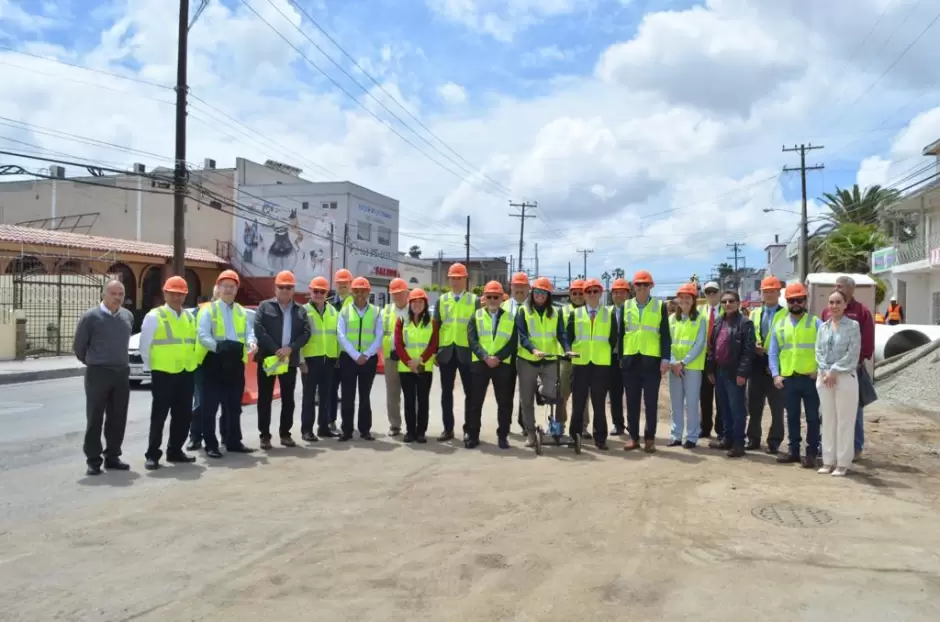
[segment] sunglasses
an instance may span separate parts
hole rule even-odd
[[[590,295],[600,294],[603,291],[600,289],[593,289],[588,290],[585,291],[585,294]]]
[[[634,283],[634,287],[637,288],[650,288],[652,285],[648,283]]]
[[[805,304],[806,300],[806,298],[792,298],[788,299],[788,302],[792,303],[801,304]]]
[[[719,290],[704,290],[704,293],[707,295],[719,294]]]
[[[313,289],[312,288],[311,293],[316,295],[319,294],[325,295],[329,292],[327,290],[317,289]]]
[[[484,298],[486,300],[502,300],[502,296],[498,295],[485,295]]]
[[[573,297],[578,296],[583,296],[585,292],[581,291],[572,291],[568,293]]]
[[[737,300],[729,299],[724,299],[726,300],[721,300],[721,304],[725,304],[727,305],[734,304],[738,302]]]
[[[294,289],[294,286],[286,285],[280,285],[276,286],[278,290],[290,290]]]

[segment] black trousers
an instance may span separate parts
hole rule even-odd
[[[148,448],[145,454],[146,459],[158,460],[163,456],[162,447],[163,431],[168,414],[170,418],[169,435],[166,454],[171,457],[181,455],[193,415],[192,404],[194,389],[194,372],[184,372],[173,374],[157,371],[151,371],[151,386],[152,400]]]
[[[457,353],[453,353],[447,363],[439,363],[439,367],[441,379],[441,398],[442,420],[444,432],[453,432],[455,423],[453,393],[457,374],[459,373],[462,386],[465,397],[464,404],[464,419],[470,410],[472,387],[470,365],[458,362]]]
[[[272,414],[272,405],[275,381],[279,384],[281,405],[279,427],[279,438],[290,438],[294,420],[296,379],[298,367],[290,366],[286,373],[275,376],[269,376],[264,370],[260,363],[257,368],[258,402],[257,401],[258,427],[261,440],[267,440],[271,438],[270,429]]]
[[[91,466],[101,466],[103,453],[105,461],[117,460],[122,454],[122,448],[126,427],[130,390],[128,366],[119,367],[88,366],[86,370],[84,383],[86,398],[86,428],[83,446],[87,464]],[[102,450],[102,429],[105,437],[105,446]]]
[[[713,429],[719,439],[724,438],[724,428],[722,416],[722,410],[720,404],[716,398],[716,392],[715,385],[709,381],[707,373],[703,373],[700,394],[701,426],[701,437],[709,437]]]
[[[202,394],[205,382],[204,378],[205,374],[204,367],[200,366],[194,371],[194,394],[189,436],[191,442],[200,444],[203,440],[203,424],[202,405],[203,401]],[[224,403],[222,403],[222,414],[219,420],[219,426],[220,430],[226,430],[226,425],[225,419],[228,406]]]
[[[335,361],[332,376],[332,386],[330,396],[330,405],[329,414],[330,412],[329,424],[334,424],[337,420],[340,401],[340,395],[341,375],[339,365],[339,360]]]
[[[216,435],[216,416],[221,407],[222,415],[219,420],[219,435],[229,449],[241,446],[243,442],[241,423],[241,405],[245,382],[245,365],[239,360],[231,363],[224,369],[220,368],[216,362],[210,363],[208,357],[201,375],[200,398],[201,432],[205,450],[219,450],[219,440]]]
[[[318,430],[323,431],[329,428],[332,405],[332,389],[336,360],[322,356],[305,358],[307,373],[302,376],[301,433],[312,433],[316,420]],[[319,401],[317,422],[317,401]]]
[[[626,428],[624,413],[625,389],[623,381],[622,372],[620,368],[620,357],[614,356],[610,367],[609,384],[608,390],[610,402],[611,417],[614,428],[622,431]]]
[[[572,411],[569,415],[569,435],[574,436],[575,432],[580,434],[584,428],[583,416],[589,396],[593,411],[592,426],[595,443],[605,442],[608,435],[606,412],[606,403],[610,374],[609,366],[600,366],[590,363],[586,365],[572,364]]]
[[[372,356],[364,365],[360,365],[343,352],[339,358],[342,393],[343,399],[341,404],[342,422],[342,433],[347,436],[352,434],[354,427],[354,415],[358,414],[358,429],[361,434],[370,433],[372,425],[371,391],[377,370],[378,356]],[[356,411],[356,402],[358,388],[358,413]]]
[[[756,369],[748,380],[747,387],[747,401],[748,423],[746,433],[747,438],[750,443],[756,446],[761,445],[762,429],[762,418],[765,401],[769,404],[771,415],[771,424],[766,441],[769,448],[778,449],[783,442],[785,425],[783,392],[773,384],[773,379],[767,371]]]
[[[433,373],[427,372],[416,373],[399,371],[399,377],[402,392],[406,434],[418,437],[426,436],[429,420],[429,397],[433,379]]]
[[[516,370],[510,364],[501,364],[492,369],[483,362],[476,362],[471,364],[471,392],[472,398],[469,410],[465,419],[464,431],[470,439],[479,440],[482,424],[482,412],[489,385],[492,383],[497,406],[497,437],[506,438],[510,431]]]
[[[662,380],[662,375],[658,366],[652,367],[635,356],[631,366],[622,370],[624,384],[626,388],[627,420],[628,431],[632,439],[636,441],[640,440],[640,423],[641,405],[645,410],[645,423],[642,437],[646,440],[655,439],[658,420],[658,407],[659,391]]]

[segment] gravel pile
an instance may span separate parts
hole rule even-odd
[[[879,397],[896,401],[923,410],[940,412],[940,339],[914,350],[885,365],[879,366],[876,372],[875,386]]]

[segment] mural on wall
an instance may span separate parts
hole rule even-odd
[[[293,270],[299,283],[304,285],[317,275],[331,279],[332,271],[342,266],[345,209],[336,202],[321,202],[320,198],[279,197],[270,199],[242,200],[248,209],[235,218],[236,267],[243,275],[255,277],[272,277],[282,270]],[[361,203],[354,199],[350,206],[346,258],[346,265],[356,275],[390,278],[397,276],[397,212]],[[331,263],[331,229],[334,233],[333,255]],[[262,190],[256,189],[250,193],[260,197]]]

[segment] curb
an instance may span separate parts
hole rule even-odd
[[[37,381],[59,379],[76,377],[84,375],[85,366],[74,368],[66,368],[34,371],[20,372],[0,373],[0,385],[4,385],[35,382]]]

